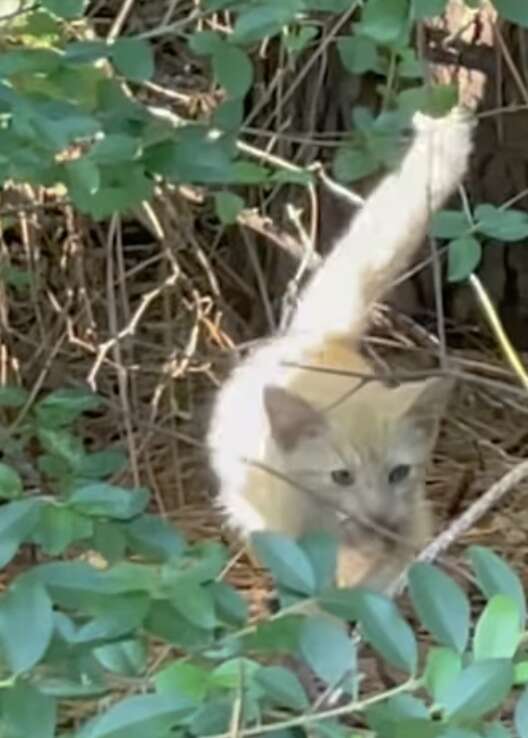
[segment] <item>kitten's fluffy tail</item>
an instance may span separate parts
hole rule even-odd
[[[366,326],[370,307],[405,269],[414,253],[424,239],[431,213],[440,208],[454,191],[465,175],[472,146],[473,119],[469,112],[457,107],[448,115],[440,120],[417,113],[413,120],[415,132],[413,141],[399,169],[389,176],[375,189],[335,248],[304,291],[288,333],[292,335],[305,335],[311,342],[333,335],[346,335],[349,339],[358,340]]]

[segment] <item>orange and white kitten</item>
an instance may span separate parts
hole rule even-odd
[[[217,396],[208,435],[211,465],[219,481],[219,500],[232,526],[245,536],[257,530],[271,530],[297,537],[311,531],[324,530],[336,534],[340,542],[337,581],[345,587],[360,583],[382,590],[387,589],[430,533],[430,517],[424,495],[424,472],[436,439],[437,427],[450,391],[450,381],[438,377],[390,388],[380,381],[361,382],[355,374],[373,373],[358,348],[367,324],[371,306],[405,269],[426,235],[430,215],[444,204],[465,176],[472,145],[473,118],[459,107],[440,120],[417,113],[413,120],[414,138],[400,166],[376,188],[305,289],[287,332],[270,340],[236,368]]]

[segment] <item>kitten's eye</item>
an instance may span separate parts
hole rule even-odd
[[[405,480],[409,475],[411,469],[409,465],[398,465],[393,467],[389,473],[388,479],[390,484],[394,485],[399,483]]]
[[[331,476],[334,483],[340,486],[351,486],[354,482],[354,477],[351,471],[345,468],[332,471]]]

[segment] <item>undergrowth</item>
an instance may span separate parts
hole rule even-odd
[[[56,391],[27,406],[28,396],[17,387],[1,389],[3,461],[0,465],[1,533],[0,562],[4,568],[28,545],[38,560],[12,578],[0,600],[0,716],[3,736],[27,737],[130,738],[181,736],[305,735],[306,731],[328,738],[345,738],[356,725],[377,736],[465,736],[509,736],[497,716],[511,694],[516,698],[515,721],[520,737],[527,735],[528,723],[528,666],[525,595],[517,575],[492,551],[476,546],[468,550],[471,567],[486,604],[472,625],[469,598],[454,580],[431,564],[416,563],[409,572],[410,595],[418,620],[434,641],[422,654],[413,630],[390,599],[363,588],[335,589],[336,541],[315,533],[296,542],[274,532],[253,535],[254,550],[273,575],[281,606],[268,619],[250,620],[245,599],[223,579],[230,558],[223,544],[208,542],[191,544],[169,523],[147,512],[149,494],[146,489],[126,489],[108,481],[127,462],[119,452],[88,452],[74,429],[80,414],[97,409],[100,399],[83,391]],[[359,656],[370,649],[397,674],[396,686],[373,694],[364,690]],[[339,693],[339,705],[325,704],[316,711],[295,667],[285,665],[285,656],[304,663],[320,683],[327,698]],[[64,729],[65,707],[73,700],[84,702],[87,718],[76,716],[76,730]],[[359,639],[347,630],[350,623],[359,625]]]

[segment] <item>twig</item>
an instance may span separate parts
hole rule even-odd
[[[124,0],[124,1],[112,25],[107,37],[107,41],[114,41],[119,36],[126,21],[135,3],[135,0]]]
[[[96,377],[102,364],[106,358],[109,351],[119,342],[124,338],[134,333],[141,318],[148,307],[159,295],[165,288],[174,285],[179,275],[177,272],[173,272],[164,283],[155,288],[143,296],[139,305],[128,324],[116,335],[106,341],[99,346],[96,359],[87,377],[87,381],[90,387],[95,390],[95,383]]]
[[[442,532],[422,550],[413,562],[432,562],[439,558],[448,548],[465,534],[469,530],[514,487],[518,485],[528,477],[528,461],[522,461],[491,486],[487,492],[478,499],[446,529]],[[393,592],[400,595],[407,583],[407,569],[395,583]]]
[[[486,319],[505,357],[525,389],[528,390],[528,375],[504,328],[495,308],[484,286],[477,275],[472,272],[468,279]],[[474,223],[467,193],[462,185],[459,190],[465,215],[470,226],[469,233],[473,233],[478,225]],[[510,205],[520,199],[526,194],[524,190],[519,195],[499,207],[504,211]]]
[[[479,278],[475,274],[471,274],[469,278],[469,282],[477,297],[478,301],[504,355],[525,389],[528,390],[528,374],[503,327],[493,304],[488,294]]]
[[[444,531],[427,546],[418,556],[418,561],[432,561],[436,559],[443,553],[457,540],[477,523],[480,519],[510,491],[528,477],[528,461],[523,461],[508,472],[490,487],[488,491],[477,500]]]
[[[296,727],[300,727],[325,720],[342,716],[350,715],[356,712],[363,712],[370,706],[386,700],[399,694],[416,690],[420,685],[420,681],[412,679],[387,691],[359,701],[354,701],[342,706],[321,712],[304,714],[287,720],[271,723],[240,731],[240,737],[258,736],[262,734],[285,730]],[[231,733],[221,733],[210,738],[231,738]]]

